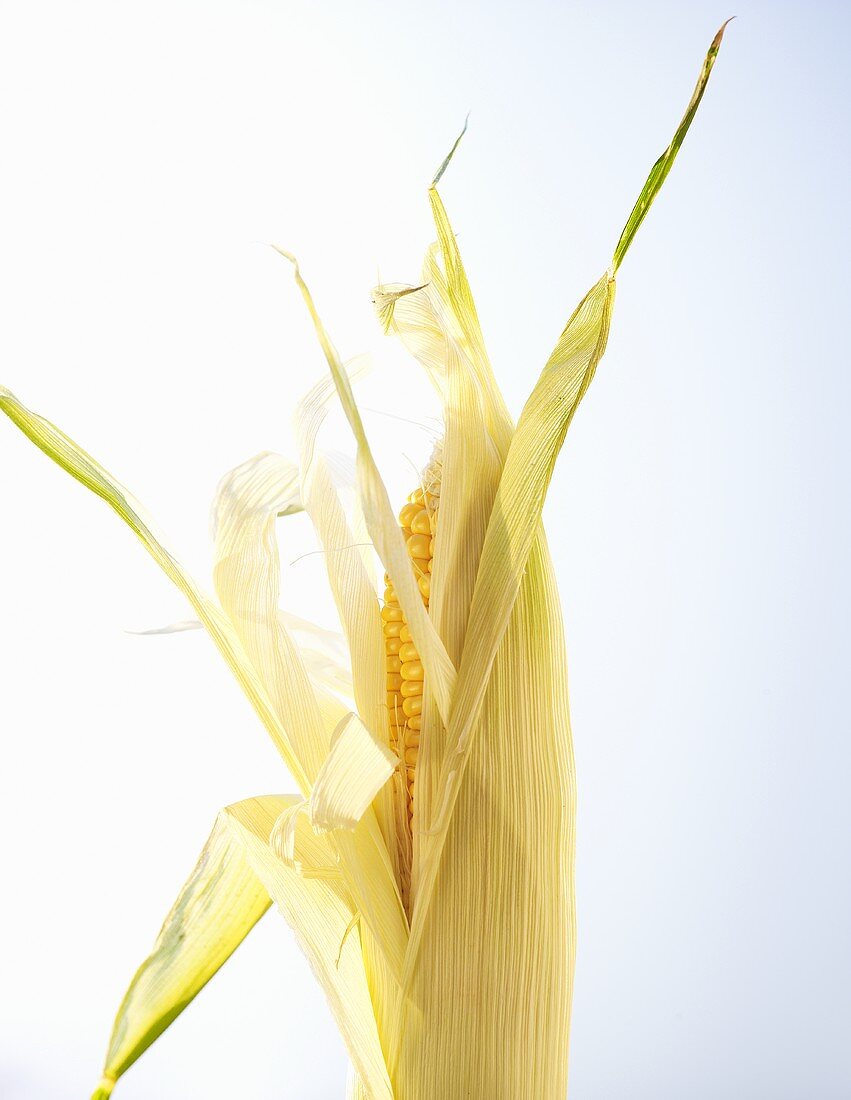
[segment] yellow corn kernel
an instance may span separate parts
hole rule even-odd
[[[410,524],[410,528],[414,534],[431,535],[431,522],[427,511],[424,507],[414,516]]]
[[[402,710],[406,716],[411,717],[421,714],[422,708],[422,695],[409,697],[404,699],[402,705]]]
[[[422,664],[419,660],[410,660],[402,663],[400,672],[401,679],[407,681],[422,681],[424,678],[424,670]]]
[[[398,690],[404,699],[410,698],[416,696],[421,696],[423,692],[423,682],[415,680],[408,681],[400,679],[400,685]]]
[[[402,509],[399,514],[399,523],[404,528],[410,528],[412,522],[422,509],[420,503],[408,503]]]
[[[430,542],[430,538],[424,534],[412,534],[407,540],[407,546],[408,552],[411,558],[427,561],[429,557],[428,552]]]

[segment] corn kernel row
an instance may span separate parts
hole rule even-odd
[[[389,576],[385,574],[385,589],[382,616],[385,641],[387,702],[391,748],[401,756],[405,771],[409,822],[413,814],[416,765],[420,741],[423,682],[423,667]],[[399,514],[399,518],[414,572],[424,603],[428,608],[439,494],[435,491],[418,489],[411,495]]]

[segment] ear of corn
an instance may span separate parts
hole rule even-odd
[[[724,32],[722,27],[710,48],[697,87],[671,144],[654,166],[605,272],[574,311],[514,428],[492,374],[466,273],[436,185],[429,192],[438,241],[428,252],[420,285],[378,287],[374,301],[385,329],[399,337],[429,374],[443,402],[444,438],[397,523],[355,403],[351,376],[340,361],[296,264],[294,269],[331,375],[310,393],[300,408],[298,467],[272,454],[260,454],[227,475],[217,493],[214,595],[205,594],[164,546],[129,493],[75,442],[0,387],[0,407],[37,446],[114,509],[189,601],[250,699],[294,778],[299,794],[249,799],[221,813],[203,853],[119,1009],[96,1100],[107,1098],[118,1078],[177,1016],[225,961],[273,901],[287,918],[325,991],[353,1065],[348,1096],[362,1100],[459,1100],[463,1097],[564,1100],[575,936],[573,891],[574,777],[562,627],[554,579],[541,524],[543,503],[562,442],[606,346],[618,267],[668,172],[699,104]],[[342,672],[323,635],[281,612],[276,518],[304,508],[321,542],[352,665]],[[359,510],[345,507],[317,439],[331,397],[340,400],[356,442]],[[360,527],[364,527],[386,572],[383,603],[378,598]]]
[[[408,796],[408,816],[413,817],[414,780],[422,723],[424,669],[389,577],[385,575],[386,584],[382,616],[385,641],[387,704],[391,747],[400,755],[405,773],[405,784]],[[436,478],[429,486],[430,491],[418,489],[411,494],[399,517],[411,562],[424,605],[428,608],[439,497],[439,482]]]

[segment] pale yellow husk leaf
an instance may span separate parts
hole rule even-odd
[[[575,789],[560,608],[547,550],[541,538],[532,549],[521,590],[495,660],[445,844],[440,873],[424,923],[416,962],[408,981],[414,1008],[409,1011],[402,1060],[395,1080],[399,1100],[423,1100],[430,1096],[563,1099],[565,1095],[574,950],[573,873]],[[428,855],[429,836],[420,850]]]
[[[357,537],[339,495],[328,464],[317,447],[317,438],[336,388],[332,377],[326,377],[308,393],[299,406],[295,420],[299,451],[301,498],[323,547],[327,576],[349,648],[354,698],[358,715],[376,738],[387,741],[387,716],[382,625],[374,582]],[[397,777],[395,799],[392,784],[383,789],[375,803],[375,812],[390,855],[396,881],[402,872],[409,876],[411,859],[406,816],[401,810],[401,779]]]
[[[240,802],[222,811],[194,870],[165,921],[153,951],[139,969],[118,1012],[102,1078],[92,1100],[106,1100],[116,1081],[187,1005],[226,960],[273,902],[285,917],[323,987],[354,1066],[370,1095],[390,1100],[392,1096],[357,934],[350,934],[357,915],[324,837],[316,836],[305,821],[297,830],[298,868],[283,862],[271,849],[269,839],[277,819],[300,806],[299,796],[271,795]]]
[[[217,605],[204,593],[162,543],[139,503],[123,486],[88,453],[48,420],[26,407],[7,388],[0,386],[0,408],[37,447],[72,476],[105,501],[134,532],[165,574],[187,598],[212,638],[260,717],[294,778],[304,793],[309,789],[309,783],[294,748],[271,703],[265,688],[244,651],[234,626]]]
[[[374,1005],[372,987],[376,981],[390,982],[386,969],[375,971],[370,976],[363,923],[356,923],[358,911],[341,879],[323,874],[311,875],[290,868],[272,852],[268,842],[274,821],[272,812],[264,813],[259,822],[255,813],[240,814],[235,821],[236,831],[244,842],[247,858],[291,927],[325,992],[356,1071],[372,1100],[392,1100],[393,1095],[380,1033],[381,1017]],[[330,850],[327,838],[314,833],[303,814],[298,825],[297,848],[302,867],[327,868]]]
[[[213,509],[215,546],[213,577],[216,593],[269,695],[286,731],[308,783],[312,784],[328,750],[328,731],[324,728],[315,693],[300,653],[278,613],[280,598],[280,565],[275,528],[277,516],[290,510],[298,500],[299,468],[277,455],[266,452],[247,461],[226,475],[219,484]]]
[[[384,743],[373,735],[356,714],[351,713],[342,720],[332,737],[331,748],[312,788],[309,804],[310,819],[315,829],[322,831],[355,828],[378,793],[390,777],[399,760]]]
[[[232,836],[228,811],[221,811],[196,866],[164,922],[152,952],[137,971],[118,1011],[104,1066],[102,1081],[93,1098],[99,1100],[109,1095],[117,1080],[173,1021],[236,949],[271,904],[268,892],[252,870],[246,858],[243,845]],[[275,809],[280,814],[286,800],[275,799]]]
[[[243,464],[222,480],[214,505],[216,544],[214,572],[217,594],[236,627],[245,648],[268,691],[299,752],[299,759],[312,791],[320,770],[324,769],[326,784],[340,767],[339,759],[328,761],[332,729],[324,726],[315,688],[278,612],[280,569],[275,522],[279,512],[288,510],[294,499],[298,475],[291,465],[278,456],[263,454]],[[344,830],[334,834],[330,842],[341,873],[365,924],[384,955],[379,964],[398,976],[407,942],[407,927],[386,842],[371,807],[354,823],[354,835]],[[380,782],[372,775],[369,780],[377,791],[386,779],[387,769],[372,757],[373,768],[381,770]]]
[[[409,977],[413,969],[450,822],[480,725],[479,718],[487,690],[500,689],[491,682],[491,670],[524,580],[532,548],[541,537],[540,521],[546,490],[567,428],[605,348],[614,291],[613,281],[607,274],[595,285],[572,316],[529,401],[514,433],[488,524],[467,627],[456,695],[447,734],[447,747],[435,785],[440,795],[427,826],[428,840],[423,842],[423,861],[406,970]],[[543,603],[529,609],[544,616],[552,613]],[[499,734],[488,733],[489,745],[499,740]]]

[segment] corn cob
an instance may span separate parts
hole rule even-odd
[[[387,702],[391,748],[400,756],[404,774],[409,826],[413,820],[416,767],[420,741],[422,719],[423,667],[389,575],[385,573],[384,605],[382,615],[385,644]],[[439,503],[439,474],[434,474],[429,481],[427,489],[419,488],[411,494],[398,516],[419,589],[426,607],[429,603],[437,514]]]

